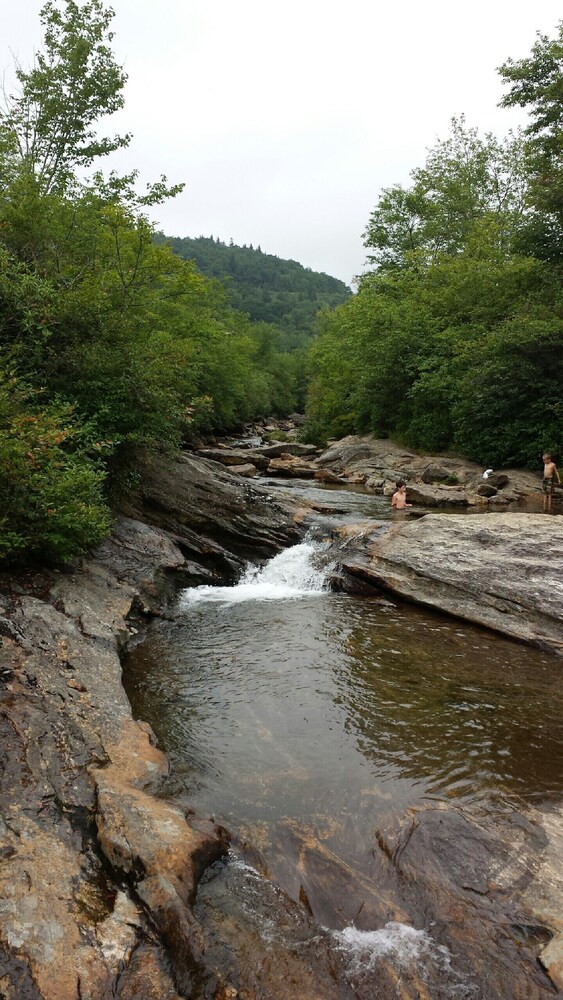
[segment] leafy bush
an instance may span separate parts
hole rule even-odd
[[[0,381],[0,465],[2,472],[0,480],[0,561],[6,564],[36,560],[51,562],[65,562],[101,541],[110,528],[111,518],[103,496],[104,473],[96,456],[111,447],[107,443],[91,441],[87,428],[79,423],[68,405],[49,404],[44,410],[33,404],[35,398],[12,377]]]

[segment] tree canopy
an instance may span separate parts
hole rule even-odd
[[[278,344],[281,350],[292,350],[306,346],[317,330],[317,315],[320,309],[333,308],[351,297],[351,290],[339,279],[304,267],[297,262],[262,252],[261,247],[239,246],[232,242],[227,244],[214,236],[193,238],[166,238],[160,233],[158,240],[166,240],[173,250],[184,259],[193,260],[204,275],[222,281],[232,308],[247,314],[252,321],[272,324],[279,331]]]
[[[324,330],[311,349],[312,378],[307,403],[308,435],[317,441],[345,433],[370,431],[396,437],[414,447],[431,451],[454,449],[488,465],[536,464],[543,449],[561,452],[563,349],[561,275],[562,228],[560,223],[562,179],[561,140],[562,53],[561,30],[554,41],[540,35],[529,60],[509,61],[499,70],[510,89],[502,104],[529,107],[533,119],[523,134],[510,135],[503,141],[468,126],[463,118],[452,121],[450,134],[429,150],[424,166],[412,170],[410,186],[397,185],[383,191],[368,222],[364,240],[374,267],[362,277],[357,296],[324,317]]]
[[[80,5],[71,0],[48,0],[41,13],[45,42],[32,70],[17,69],[18,88],[0,110],[0,339],[0,560],[67,559],[102,538],[110,523],[110,503],[138,476],[146,450],[173,449],[204,431],[226,429],[268,412],[288,412],[296,407],[297,371],[278,350],[274,327],[254,323],[231,307],[223,288],[157,241],[145,207],[177,193],[181,185],[169,186],[164,177],[138,194],[136,175],[103,174],[99,159],[129,141],[129,137],[97,138],[97,123],[122,105],[125,76],[111,52],[113,12],[99,0]]]

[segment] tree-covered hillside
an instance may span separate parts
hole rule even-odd
[[[293,349],[303,346],[316,331],[316,315],[320,309],[333,308],[345,302],[351,295],[350,289],[339,279],[304,267],[296,261],[282,259],[274,255],[263,253],[260,247],[229,245],[215,237],[181,238],[167,238],[158,233],[158,240],[169,244],[175,253],[187,260],[193,260],[205,276],[221,280],[226,287],[230,304],[235,309],[247,314],[253,321],[273,324],[285,334],[282,343],[285,349]]]

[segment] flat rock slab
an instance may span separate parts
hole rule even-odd
[[[376,536],[360,526],[356,537],[347,537],[341,565],[345,571],[368,580],[373,584],[417,603],[427,605],[563,655],[563,517],[537,514],[498,513],[485,516],[430,514],[420,519],[396,521],[385,535]]]

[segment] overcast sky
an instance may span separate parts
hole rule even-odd
[[[424,162],[426,148],[447,134],[450,118],[465,112],[468,123],[501,135],[526,119],[520,111],[503,111],[496,106],[504,91],[495,68],[507,59],[528,56],[538,30],[553,37],[562,10],[559,0],[405,0],[393,3],[368,0],[114,0],[114,52],[128,74],[126,105],[115,126],[134,135],[131,146],[111,158],[111,165],[124,172],[137,167],[144,182],[166,174],[170,181],[185,181],[184,194],[155,210],[155,218],[167,234],[182,236],[212,235],[248,244],[350,281],[364,268],[362,234],[382,187],[408,180],[410,170]],[[14,55],[27,67],[40,41],[39,0],[0,0],[0,68],[8,74]]]

